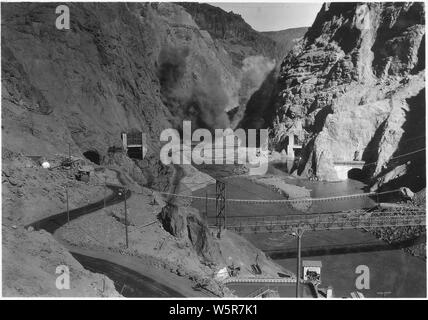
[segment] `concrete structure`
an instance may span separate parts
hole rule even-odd
[[[258,283],[256,284],[265,283],[273,283],[277,284],[282,283],[291,283],[295,284],[296,282],[296,278],[291,277],[285,278],[274,278],[254,277],[236,277],[234,278],[228,278],[223,281],[223,284],[236,283]]]
[[[302,144],[300,143],[298,135],[294,134],[295,133],[290,133],[287,137],[288,142],[287,147],[287,157],[290,158],[295,158],[295,151],[299,149],[302,149]]]
[[[333,288],[330,286],[329,286],[326,291],[326,298],[333,298]]]
[[[146,134],[142,132],[125,133],[124,132],[121,134],[123,149],[129,157],[133,158],[144,159],[145,155],[147,151]]]
[[[91,175],[93,175],[94,169],[92,166],[84,165],[82,166],[80,166],[77,171],[78,171],[76,176],[78,181],[89,182]]]
[[[303,280],[307,281],[310,280],[316,280],[320,282],[321,282],[321,274],[322,262],[320,261],[303,260],[302,262],[303,276]]]
[[[344,180],[348,179],[348,174],[351,169],[362,169],[364,166],[365,162],[363,161],[334,161],[334,168],[336,172],[338,177],[340,180]]]

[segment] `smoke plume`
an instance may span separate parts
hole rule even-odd
[[[193,88],[192,93],[187,106],[200,113],[200,125],[204,125],[210,129],[223,129],[229,127],[229,120],[225,110],[226,107],[229,103],[229,99],[228,95],[224,89],[219,74],[214,70],[210,70]]]
[[[259,89],[261,85],[268,75],[273,69],[275,66],[275,61],[267,58],[263,56],[250,56],[243,60],[241,84],[239,93],[241,100],[247,101],[255,91]]]
[[[229,127],[229,120],[225,110],[229,103],[229,94],[223,89],[221,78],[218,72],[214,69],[209,69],[204,74],[198,75],[193,73],[191,77],[188,71],[187,60],[189,53],[189,48],[173,48],[169,47],[162,50],[159,56],[158,76],[161,84],[161,92],[165,102],[178,118],[191,120],[195,128],[202,127],[212,130],[218,128],[225,128]]]
[[[239,88],[239,101],[230,93],[226,91],[219,71],[211,67],[206,67],[206,71],[196,75],[189,67],[189,48],[166,47],[162,50],[159,56],[159,63],[158,74],[161,86],[162,97],[176,119],[175,126],[180,127],[180,122],[184,119],[191,120],[194,128],[203,127],[211,130],[216,129],[222,129],[230,127],[230,121],[226,112],[228,108],[246,104],[252,94],[258,90],[265,79],[275,66],[275,61],[262,56],[251,56],[244,59],[241,74]]]

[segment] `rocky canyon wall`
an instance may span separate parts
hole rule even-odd
[[[215,28],[207,28],[199,19],[197,24],[191,14],[182,6],[170,3],[110,4],[70,4],[71,30],[56,30],[55,25],[55,4],[11,4],[2,6],[2,18],[4,22],[2,33],[2,49],[4,57],[2,65],[3,123],[4,147],[12,151],[48,155],[59,153],[68,154],[68,143],[74,156],[89,150],[97,151],[103,157],[107,156],[109,147],[121,146],[120,132],[134,130],[144,131],[149,136],[149,147],[147,159],[151,161],[149,167],[156,166],[160,132],[167,127],[179,128],[183,119],[191,119],[195,127],[226,127],[230,125],[227,111],[245,104],[273,66],[270,55],[263,56],[277,45],[274,41],[257,33],[241,19],[244,25],[234,37],[235,44],[244,48],[238,60],[234,54],[230,42],[220,41]],[[218,16],[228,15],[219,8],[201,6],[200,12],[210,13],[213,8]],[[265,40],[261,45],[258,41],[249,42],[247,32],[252,38]],[[231,30],[235,23],[232,19],[226,27]],[[187,9],[192,13],[191,8],[198,8],[198,3]]]
[[[406,181],[418,189],[425,185],[425,151],[407,156],[399,156],[425,147],[425,80],[425,23],[424,3],[325,3],[302,41],[294,47],[281,64],[269,125],[274,148],[280,152],[287,145],[286,135],[293,133],[305,142],[298,174],[313,174],[323,180],[338,180],[334,167],[334,161],[351,161],[357,158],[366,162],[363,171],[375,189],[399,177],[393,174],[386,182],[385,175],[404,164],[406,173],[414,172]]]

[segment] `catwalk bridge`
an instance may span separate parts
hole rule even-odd
[[[307,231],[334,230],[389,227],[421,226],[426,224],[426,212],[424,208],[404,206],[399,205],[385,209],[379,209],[375,205],[369,209],[358,209],[336,212],[306,213],[294,210],[292,214],[286,205],[284,209],[284,214],[270,215],[246,215],[234,216],[233,213],[226,216],[227,205],[245,204],[258,205],[278,204],[291,205],[306,205],[316,203],[346,201],[350,199],[370,197],[378,201],[384,197],[399,194],[401,190],[394,190],[378,193],[374,192],[341,196],[318,198],[284,199],[275,200],[253,199],[235,199],[226,197],[226,180],[216,180],[216,197],[201,197],[189,195],[171,194],[178,197],[190,198],[191,200],[210,201],[215,201],[216,216],[206,216],[209,227],[216,228],[220,231],[226,229],[241,233],[292,232],[296,230]]]
[[[218,219],[214,218],[208,218],[208,223],[210,227],[214,227],[232,230],[239,233],[255,233],[292,232],[296,230],[309,231],[332,230],[389,227],[420,226],[426,224],[426,219],[425,210],[412,210],[400,215],[395,212],[390,211],[386,212],[377,210],[368,213],[362,209],[351,213],[313,214],[270,216],[250,216],[228,217],[224,224],[219,225]]]

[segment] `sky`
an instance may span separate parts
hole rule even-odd
[[[246,2],[224,2],[220,3],[216,2],[208,3],[210,4],[219,7],[228,12],[231,11],[241,15],[246,22],[258,31],[275,31],[298,27],[306,27],[311,26],[322,5],[322,2],[315,3],[305,2],[296,3],[296,2],[283,3],[275,2],[268,3]]]

